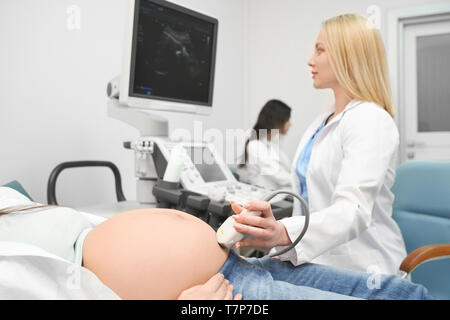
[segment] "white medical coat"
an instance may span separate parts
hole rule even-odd
[[[397,273],[399,266],[406,255],[405,245],[400,230],[392,217],[392,207],[394,196],[390,190],[394,182],[399,142],[399,135],[394,120],[386,111],[376,104],[352,100],[341,113],[334,118],[319,132],[313,148],[306,176],[306,181],[311,217],[308,230],[300,243],[292,250],[280,256],[281,260],[291,261],[295,265],[310,262],[375,273]],[[291,167],[292,188],[300,195],[300,185],[296,170],[297,161],[301,151],[319,126],[330,113],[323,113],[309,126],[300,142]],[[295,240],[304,226],[304,217],[300,215],[300,204],[295,200],[293,216],[282,220],[291,240]],[[279,246],[272,251],[279,251],[285,247]]]
[[[241,168],[237,167],[236,171],[240,176],[240,181],[250,184],[255,185],[269,189],[290,189],[291,179],[290,170],[291,162],[287,156],[282,150],[279,141],[280,137],[276,137],[273,141],[268,140],[265,138],[256,139],[249,142],[247,148],[248,160],[246,166]]]

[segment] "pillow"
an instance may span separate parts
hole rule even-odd
[[[27,193],[21,184],[17,181],[13,181],[8,183],[2,186],[4,187],[8,187],[13,189],[21,193],[32,201],[33,201],[29,194]]]
[[[14,188],[8,185],[12,184],[17,187],[18,185],[21,189],[21,185],[16,181],[15,181],[7,185],[0,186],[0,208],[12,206],[17,205],[22,205],[29,204],[32,200],[23,193]],[[89,213],[80,211],[77,211],[82,215],[92,224],[97,225],[105,221],[106,218]]]

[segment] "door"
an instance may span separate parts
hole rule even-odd
[[[425,160],[450,161],[450,19],[445,20],[419,22],[405,26],[403,41],[403,51],[401,55],[403,59],[402,68],[404,85],[402,92],[404,102],[400,115],[404,128],[401,141],[401,162],[409,160]]]

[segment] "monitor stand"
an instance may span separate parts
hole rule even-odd
[[[124,122],[134,127],[140,132],[141,138],[148,137],[168,138],[169,134],[168,124],[168,120],[161,116],[154,114],[142,109],[131,108],[127,106],[121,105],[117,98],[109,98],[107,104],[107,114],[111,117]],[[153,158],[153,146],[144,141],[141,144],[138,139],[137,143],[131,144],[127,146],[123,145],[128,149],[135,150],[135,174],[137,178],[136,185],[137,202],[144,204],[156,204],[156,199],[152,193],[153,187],[156,183],[157,179],[157,175]]]
[[[139,130],[141,136],[147,136],[168,137],[169,133],[168,124],[168,120],[161,116],[151,113],[144,109],[131,108],[127,106],[120,104],[119,100],[115,98],[111,99],[108,99],[107,108],[107,114],[111,117],[124,122],[134,127]]]

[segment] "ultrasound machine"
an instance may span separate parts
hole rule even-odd
[[[270,190],[240,182],[211,143],[203,141],[172,141],[169,137],[168,120],[156,112],[161,111],[207,115],[213,112],[214,74],[218,34],[218,20],[206,15],[166,1],[158,0],[128,0],[122,71],[121,75],[110,81],[107,86],[108,104],[108,115],[132,125],[140,131],[141,136],[133,141],[124,141],[124,147],[135,152],[135,174],[137,178],[137,199],[139,203],[154,204],[159,207],[174,208],[194,214],[208,222],[215,230],[231,213],[230,200],[243,204],[252,200],[261,200]],[[184,148],[187,156],[183,158],[178,182],[174,184],[163,180],[172,151],[176,146]],[[274,214],[279,217],[288,216],[292,213],[292,203],[283,198],[278,198],[271,202]]]

